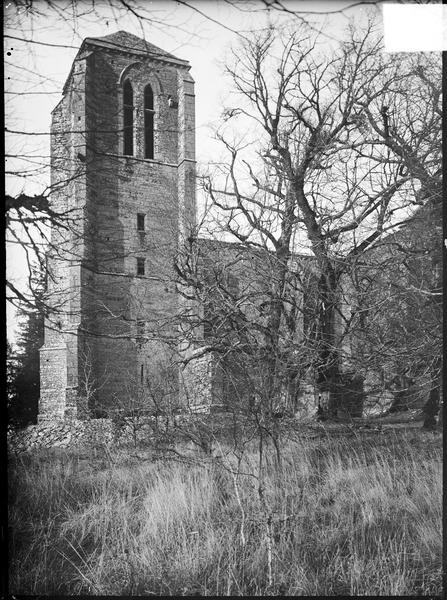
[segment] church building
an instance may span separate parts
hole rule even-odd
[[[40,384],[39,421],[111,415],[111,411],[137,403],[138,411],[148,403],[167,402],[171,410],[254,405],[270,386],[268,379],[272,362],[267,350],[278,274],[278,257],[265,247],[197,237],[194,84],[188,63],[125,31],[101,37],[84,39],[63,88],[63,97],[52,113],[51,140],[51,203],[54,210],[64,216],[64,226],[54,227],[47,262],[47,294],[53,310],[46,318],[44,344],[40,352]],[[327,390],[312,376],[316,359],[319,309],[316,302],[319,276],[313,256],[291,255],[286,265],[286,279],[281,283],[287,301],[282,304],[280,340],[275,347],[276,396],[291,413],[314,409]],[[386,392],[388,373],[402,370],[401,365],[376,364],[375,373],[362,372],[363,365],[371,365],[375,347],[369,349],[364,332],[373,337],[380,325],[392,343],[399,343],[391,317],[393,307],[368,320],[371,310],[368,301],[386,287],[378,276],[373,292],[354,289],[349,281],[341,285],[334,325],[334,346],[339,348],[341,381],[332,397],[350,416],[361,416],[366,393],[378,398]],[[381,249],[366,252],[362,259],[368,274],[376,262],[390,262],[396,240],[390,235]],[[422,267],[415,269],[416,282],[433,270],[425,257],[435,242],[419,251]],[[406,248],[414,246],[414,223],[397,235]],[[430,305],[422,315],[437,323],[439,313]],[[393,262],[385,277],[403,283]],[[369,393],[362,383],[369,377]],[[426,396],[425,388],[412,395]],[[427,387],[433,377],[427,376],[423,386]],[[420,213],[425,228],[426,211]]]

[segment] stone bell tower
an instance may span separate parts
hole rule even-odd
[[[63,97],[53,112],[51,136],[52,192],[50,198],[54,210],[64,213],[63,226],[52,228],[52,250],[48,255],[48,296],[54,310],[46,320],[44,345],[41,349],[41,390],[39,420],[81,416],[83,407],[107,409],[129,393],[129,385],[141,383],[166,351],[166,340],[174,333],[172,319],[180,302],[173,280],[173,261],[180,243],[195,225],[195,147],[194,84],[188,63],[129,33],[120,31],[100,38],[86,38],[80,47],[63,90]]]

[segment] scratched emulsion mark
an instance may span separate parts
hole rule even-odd
[[[385,51],[392,52],[442,51],[447,49],[447,6],[440,4],[404,4],[382,3]]]

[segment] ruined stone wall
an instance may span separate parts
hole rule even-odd
[[[187,410],[195,412],[199,411],[209,412],[216,400],[215,378],[216,358],[212,352],[206,352],[204,348],[199,347],[187,357],[189,359],[186,365],[181,371],[181,380],[180,384],[181,396],[181,405]]]
[[[365,401],[368,412],[383,410],[393,405],[400,409],[421,407],[428,398],[435,361],[441,354],[442,341],[441,336],[442,310],[438,293],[441,289],[441,205],[429,203],[415,212],[412,218],[399,230],[381,240],[376,246],[359,257],[351,272],[347,274],[344,286],[346,295],[349,300],[350,333],[345,340],[346,350],[353,370],[364,377]]]
[[[108,419],[97,419],[89,421],[83,420],[47,420],[20,430],[12,430],[8,432],[8,450],[14,454],[48,448],[71,448],[83,446],[91,447],[98,444],[103,445],[109,445],[115,443],[117,437],[112,421]]]
[[[265,371],[262,360],[266,342],[265,333],[268,324],[270,287],[274,284],[278,271],[277,257],[265,250],[250,248],[243,244],[225,242],[214,240],[197,239],[190,250],[190,261],[197,265],[196,279],[203,283],[196,290],[197,302],[190,308],[195,315],[197,326],[184,329],[192,336],[190,351],[202,354],[208,345],[213,368],[209,369],[212,374],[212,404],[222,406],[246,406],[262,393]],[[293,304],[294,315],[290,314],[295,326],[294,331],[283,331],[279,348],[289,352],[290,363],[287,368],[297,371],[292,391],[288,386],[286,395],[293,396],[293,405],[299,404],[300,385],[305,383],[300,374],[300,368],[303,358],[300,354],[303,344],[304,329],[303,308],[303,284],[308,267],[306,258],[293,256],[291,260],[287,294],[296,301],[287,305],[287,310]],[[188,366],[188,379],[192,379],[191,372],[195,361],[193,359]],[[202,365],[197,363],[197,370],[200,375]]]

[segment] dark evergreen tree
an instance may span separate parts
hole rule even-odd
[[[7,342],[6,357],[6,380],[7,402],[7,407],[9,412],[10,407],[16,403],[17,393],[15,382],[16,382],[17,370],[17,360],[16,355],[12,346],[9,342]]]
[[[43,345],[44,335],[44,315],[37,301],[34,308],[27,304],[21,307],[21,329],[15,353],[8,344],[8,364],[7,368],[8,386],[8,420],[11,425],[20,427],[37,422],[38,403],[40,392],[39,365],[39,348]],[[39,282],[39,290],[43,290],[42,275]]]

